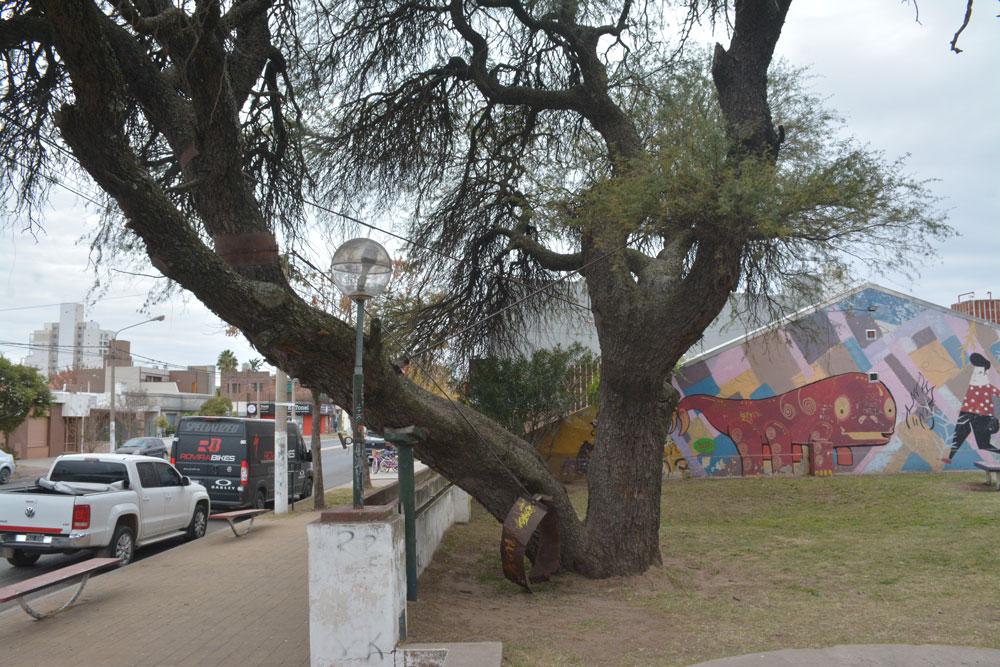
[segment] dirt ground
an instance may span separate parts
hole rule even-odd
[[[694,480],[666,483],[663,496],[662,565],[640,576],[593,580],[565,573],[528,595],[502,577],[499,562],[499,525],[477,506],[469,525],[452,528],[420,582],[419,599],[409,607],[409,641],[502,641],[507,665],[680,665],[758,651],[865,643],[928,643],[1000,647],[1000,599],[1000,494],[987,491],[980,474],[852,477]],[[579,507],[585,503],[584,488],[571,490]]]

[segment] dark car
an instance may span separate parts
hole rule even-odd
[[[153,437],[136,437],[128,440],[122,445],[115,450],[115,453],[122,454],[131,454],[157,457],[167,459],[167,450],[166,446],[161,438]]]

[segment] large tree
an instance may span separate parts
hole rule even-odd
[[[446,275],[447,295],[424,304],[404,345],[416,364],[445,341],[454,355],[480,352],[508,343],[530,312],[572,297],[542,286],[557,276],[582,275],[602,347],[599,421],[585,518],[578,517],[562,488],[528,444],[478,413],[421,389],[400,372],[379,326],[372,327],[365,348],[367,422],[374,428],[420,425],[428,435],[415,449],[420,458],[468,491],[496,517],[503,517],[519,494],[549,494],[560,517],[563,566],[591,576],[638,572],[659,561],[660,462],[667,423],[676,401],[669,379],[675,364],[739,285],[760,296],[782,285],[803,286],[821,265],[837,264],[845,253],[900,255],[941,227],[927,208],[926,192],[878,155],[787,124],[776,125],[768,67],[792,0],[575,1],[571,0],[313,0],[0,0],[0,48],[3,54],[0,143],[6,201],[32,216],[52,179],[79,163],[112,203],[96,244],[141,251],[152,265],[242,332],[269,361],[342,405],[350,404],[353,327],[302,300],[287,278],[303,234],[303,194],[327,193],[330,203],[402,205],[412,210],[410,259],[428,275]],[[711,54],[711,87],[674,76],[688,28],[710,20],[728,37]],[[668,44],[659,42],[676,9],[682,28]]]
[[[35,368],[13,363],[0,355],[0,432],[3,436],[5,445],[10,448],[10,435],[30,416],[37,417],[45,415],[51,403],[52,397],[44,377]]]

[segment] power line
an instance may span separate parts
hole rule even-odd
[[[314,208],[343,218],[349,221],[395,238],[415,247],[420,248],[456,263],[462,263],[461,259],[415,241],[409,238],[366,222],[352,215],[337,210],[305,197],[298,197],[299,201]],[[39,140],[65,154],[76,162],[76,157],[73,153],[52,140],[39,136]],[[554,295],[556,299],[583,310],[590,312],[589,307],[558,295]],[[85,198],[99,206],[103,205],[76,191],[50,178],[53,183]],[[6,114],[0,111],[0,116],[24,130],[31,131],[23,125]],[[243,176],[256,185],[262,185],[261,181],[244,172]],[[518,281],[508,278],[512,282],[523,287],[528,286]],[[313,266],[316,271],[323,272]]]
[[[32,309],[38,309],[59,306],[67,302],[60,302],[58,303],[54,303],[34,305],[3,308],[0,308],[0,312],[7,312]],[[132,295],[123,295],[107,297],[102,297],[101,301],[131,298],[146,296],[143,294],[134,294]]]
[[[575,270],[568,272],[556,279],[544,285],[514,302],[467,326],[454,333],[447,335],[411,354],[411,356],[418,356],[458,336],[519,305],[525,301],[535,296],[542,291],[564,280],[597,262],[607,258],[613,254],[625,249],[627,245],[609,251],[587,262]]]
[[[66,185],[50,175],[39,172],[38,175],[51,183],[68,191],[86,200],[100,208],[104,208],[105,204],[98,201],[89,195],[71,187]],[[18,165],[25,169],[31,170],[32,168],[21,161],[6,154],[1,155],[6,160]]]
[[[35,351],[42,350],[61,352],[73,352],[79,350],[86,350],[91,349],[109,351],[112,347],[95,345],[88,346],[84,345],[62,345],[54,344],[22,343],[11,341],[0,341],[0,346],[19,348]],[[145,361],[166,366],[170,366],[181,369],[185,369],[191,366],[161,360],[138,354],[130,351],[128,356]],[[88,356],[101,356],[97,353],[90,352],[84,353]]]
[[[403,236],[363,221],[357,218],[304,197],[298,197],[301,202],[328,213],[338,216],[435,254],[460,264],[460,259],[442,252]],[[546,284],[523,297],[464,329],[425,348],[416,354],[421,354],[431,347],[435,347],[443,342],[487,321],[507,310],[517,306],[534,297],[600,259],[606,257],[617,250],[608,253]],[[104,205],[44,174],[42,175],[56,185],[73,192],[99,206]],[[69,151],[44,137],[37,138],[76,160],[75,156]],[[555,294],[556,298],[578,308],[589,311],[587,307]],[[294,253],[320,274],[325,276],[325,273],[292,249]],[[257,185],[262,183],[244,172],[244,177]],[[3,114],[7,120],[26,130],[24,126]],[[23,164],[12,158],[6,158],[24,167]],[[526,287],[522,282],[510,280],[516,284]]]

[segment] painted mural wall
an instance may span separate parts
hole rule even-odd
[[[678,371],[674,382],[682,396],[668,450],[681,453],[692,476],[720,475],[869,473],[974,469],[974,461],[1000,462],[991,440],[998,429],[995,401],[1000,395],[997,359],[1000,354],[1000,327],[887,290],[869,285],[783,326],[693,360]]]

